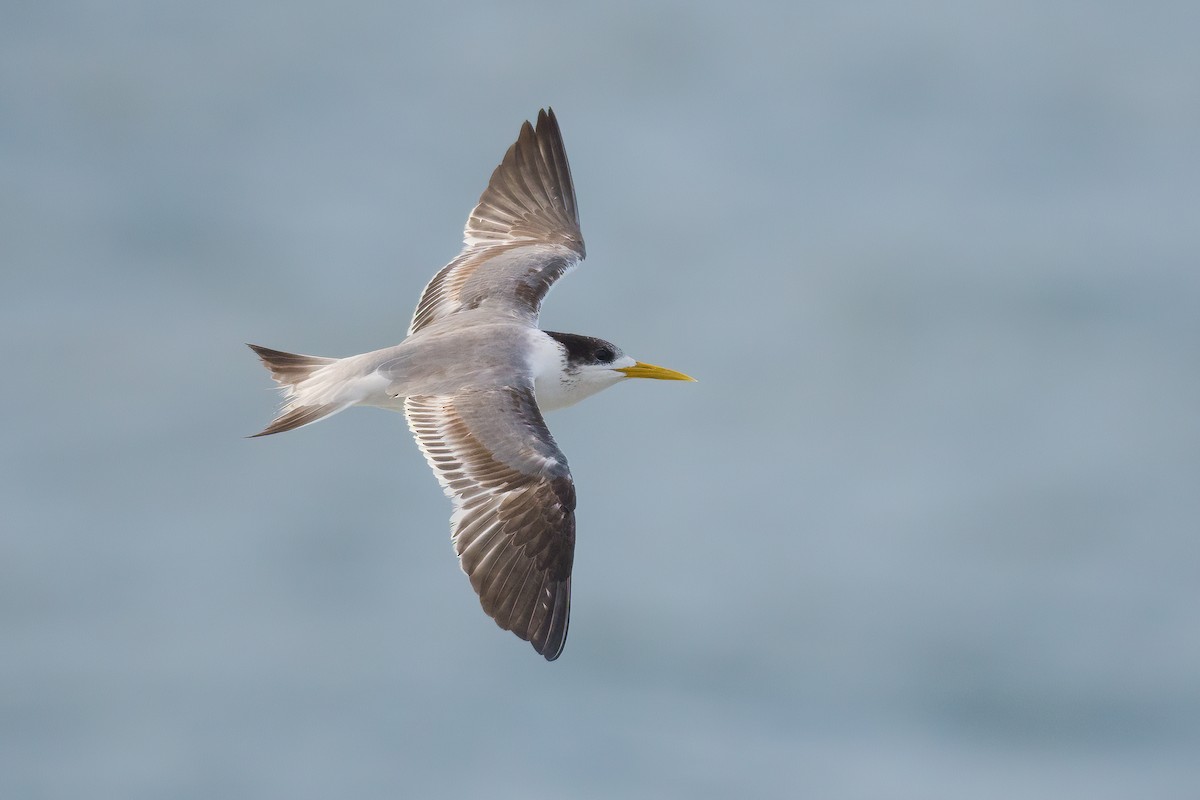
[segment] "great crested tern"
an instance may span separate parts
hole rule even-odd
[[[527,641],[549,661],[563,651],[568,629],[575,532],[576,492],[567,462],[543,420],[543,412],[566,407],[630,377],[693,381],[680,372],[636,361],[611,342],[592,337],[538,329],[540,304],[554,282],[586,257],[571,174],[556,117],[550,109],[539,112],[536,128],[526,121],[467,220],[462,252],[436,274],[423,291],[405,340],[400,345],[342,359],[287,353],[250,344],[286,395],[282,412],[258,437],[306,426],[357,404],[404,412],[413,435],[454,508],[451,518],[452,543],[485,611],[502,628]]]

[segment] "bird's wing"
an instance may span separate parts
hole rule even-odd
[[[406,418],[419,446],[446,493],[455,502],[451,522],[454,546],[486,613],[503,628],[530,642],[547,660],[554,660],[562,651],[567,634],[575,535],[575,490],[565,457],[556,445],[538,409],[531,388],[497,387],[471,390],[453,395],[408,397],[405,401]]]
[[[486,303],[499,305],[535,323],[542,300],[554,282],[585,256],[572,179],[559,127],[552,110],[539,111],[536,129],[527,122],[495,171],[467,222],[464,233],[465,247],[458,257],[440,270],[425,288],[409,328],[410,334],[441,318],[466,308],[475,308]]]

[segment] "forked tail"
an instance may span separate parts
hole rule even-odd
[[[341,402],[306,402],[312,395],[327,394],[319,391],[307,391],[306,383],[323,367],[335,363],[339,359],[289,353],[249,344],[285,393],[286,403],[279,416],[262,431],[249,437],[258,437],[287,431],[310,424],[346,408],[351,403]],[[321,386],[312,386],[313,390],[319,390]]]

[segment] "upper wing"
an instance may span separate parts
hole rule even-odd
[[[404,411],[417,442],[447,495],[455,501],[451,522],[454,546],[486,613],[501,627],[526,640],[549,661],[558,657],[564,646],[569,621],[570,583],[575,537],[575,494],[569,467],[545,425],[530,389],[499,387],[467,391],[453,396],[407,397]]]
[[[458,257],[439,271],[425,288],[409,328],[410,335],[438,319],[464,308],[474,308],[487,301],[498,301],[535,322],[541,302],[554,281],[585,256],[572,179],[559,127],[552,110],[539,111],[536,129],[525,121],[516,142],[509,148],[469,218],[464,231],[465,247]]]

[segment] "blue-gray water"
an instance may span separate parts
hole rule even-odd
[[[1193,3],[642,3],[546,4],[212,3],[8,3],[0,33],[0,325],[5,343],[0,438],[0,797],[11,798],[937,798],[1200,797],[1200,426],[1200,7]],[[272,416],[277,396],[243,341],[336,356],[398,342],[423,282],[457,251],[464,217],[523,119],[555,106],[572,160],[590,258],[549,297],[542,324],[611,338],[637,357],[697,375],[698,385],[629,383],[549,419],[579,484],[579,539],[571,636],[563,659],[550,665],[483,616],[450,551],[445,501],[397,415],[359,409],[291,435],[245,441]]]

